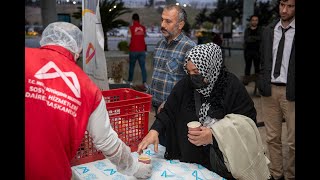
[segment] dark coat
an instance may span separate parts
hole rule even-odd
[[[273,47],[274,31],[275,25],[280,21],[278,20],[273,22],[264,28],[261,45],[260,44],[261,63],[260,76],[259,74],[258,87],[259,91],[262,96],[271,96],[271,83],[272,59],[273,55],[272,51]],[[295,37],[293,40],[291,53],[289,61],[288,72],[286,88],[286,96],[287,100],[291,101],[295,101]]]
[[[261,41],[262,34],[263,28],[259,26],[254,30],[253,30],[249,27],[246,28],[244,34],[244,50],[254,51],[258,51],[257,53],[259,52],[259,48]]]

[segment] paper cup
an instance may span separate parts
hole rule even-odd
[[[200,131],[201,130],[200,126],[201,128],[201,123],[197,121],[192,121],[187,124],[189,130],[192,131]]]
[[[142,154],[138,157],[138,161],[146,164],[150,164],[151,160],[151,159],[148,155],[144,154]]]

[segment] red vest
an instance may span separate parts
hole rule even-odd
[[[50,45],[39,48],[25,48],[25,179],[28,180],[65,180],[70,180],[72,175],[70,164],[71,159],[74,157],[84,135],[87,125],[89,117],[101,101],[102,95],[99,89],[82,70],[79,66],[77,66],[71,53],[62,47]]]
[[[145,34],[146,36],[146,28],[143,26],[137,21],[133,21],[133,25],[131,26],[130,27],[131,37],[129,49],[132,52],[137,52],[146,51]]]

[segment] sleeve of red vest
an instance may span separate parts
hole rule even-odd
[[[89,123],[88,124],[87,129],[90,135],[93,139],[93,144],[94,142],[96,148],[102,152],[114,165],[116,165],[118,171],[124,174],[128,175],[132,175],[138,171],[139,166],[135,165],[131,153],[130,148],[120,139],[118,137],[117,133],[113,129],[110,123],[109,115],[108,115],[104,98],[101,98],[101,102],[91,115],[89,119]]]

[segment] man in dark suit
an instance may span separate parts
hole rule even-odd
[[[279,7],[280,20],[278,20],[270,24],[264,29],[261,46],[261,66],[258,89],[261,95],[262,109],[263,118],[266,130],[267,144],[271,162],[270,167],[271,179],[284,179],[284,174],[288,180],[295,179],[295,0],[280,0]],[[281,137],[282,131],[282,122],[284,118],[286,122],[287,132],[287,142],[289,147],[286,172],[285,174],[283,166],[282,145]]]

